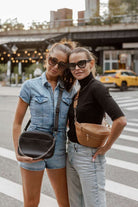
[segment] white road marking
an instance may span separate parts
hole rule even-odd
[[[124,109],[128,110],[137,110],[138,108],[138,107],[128,107]]]
[[[138,101],[137,97],[136,99],[132,99],[122,100],[118,100],[117,102],[118,104],[127,102],[131,102]]]
[[[124,131],[136,132],[137,134],[138,130],[138,129],[126,127],[125,126]]]
[[[127,125],[135,127],[138,127],[138,123],[131,122],[127,122]]]
[[[138,142],[138,137],[131,136],[127,135],[121,134],[119,138],[120,139],[122,139],[130,141]]]
[[[106,180],[106,187],[105,189],[110,192],[111,192],[120,196],[127,197],[125,198],[131,199],[137,201],[138,201],[138,189],[122,184],[109,180]]]
[[[122,168],[133,171],[138,172],[138,164],[128,162],[117,159],[113,159],[113,158],[106,157],[107,164],[110,165],[115,166],[121,168]]]
[[[12,160],[17,161],[16,159],[15,152],[11,150],[4,148],[0,147],[0,156],[7,158]]]
[[[134,118],[133,118],[129,119],[129,120],[138,122],[138,119]]]
[[[136,154],[138,154],[138,149],[133,147],[130,147],[122,145],[117,144],[113,144],[112,147],[112,149],[115,149],[128,152]]]
[[[22,202],[23,202],[22,187],[21,185],[11,181],[4,178],[0,177],[0,192],[13,198]],[[41,193],[41,196],[40,203],[39,207],[45,207],[43,206],[48,207],[58,207],[56,199],[54,199]]]
[[[132,200],[138,201],[138,198],[137,193],[138,195],[138,190],[135,188],[122,184],[110,180],[106,180],[106,188],[105,186],[106,191],[116,194],[120,196],[122,196]],[[0,184],[1,182],[0,188],[0,192],[13,198],[22,202],[23,202],[22,187],[21,185],[8,180],[4,178],[0,177]],[[56,200],[57,199],[54,199],[41,193],[41,196],[40,203],[39,207],[58,207]]]
[[[124,96],[126,97],[119,97],[117,96],[113,98],[116,100],[123,100],[121,99],[126,100],[124,99],[129,100],[133,98],[128,96],[129,97]]]
[[[138,102],[133,102],[131,103],[119,104],[120,108],[121,107],[134,106],[136,106],[134,105],[138,106]]]

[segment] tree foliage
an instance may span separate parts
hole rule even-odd
[[[18,22],[17,18],[13,19],[8,19],[1,25],[1,29],[6,32],[8,31],[23,30],[24,28],[24,27],[23,23]]]

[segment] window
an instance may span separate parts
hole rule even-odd
[[[109,62],[105,62],[105,70],[110,70],[110,63]]]
[[[128,75],[131,76],[136,76],[134,73],[130,72],[128,72]]]
[[[118,62],[113,62],[112,65],[112,69],[118,69]]]
[[[105,53],[105,60],[109,60],[110,58],[110,53]]]
[[[118,60],[118,56],[117,52],[113,52],[115,53],[112,53],[112,60]]]

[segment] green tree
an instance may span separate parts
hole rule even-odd
[[[48,25],[46,21],[42,22],[37,22],[33,21],[30,27],[28,28],[34,30],[38,30],[47,29]]]
[[[24,25],[23,24],[18,22],[17,18],[13,19],[7,19],[1,26],[3,31],[7,32],[7,31],[22,30],[24,29]]]
[[[130,14],[138,14],[138,0],[122,0],[122,4],[123,3],[127,4],[127,12]]]
[[[7,71],[7,64],[0,64],[0,74],[8,72]]]
[[[26,75],[29,76],[29,74],[32,74],[32,76],[36,68],[40,68],[40,69],[44,70],[43,67],[44,66],[40,63],[37,64],[32,64],[28,67],[26,67],[24,68],[25,72]]]

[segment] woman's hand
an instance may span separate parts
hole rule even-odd
[[[123,116],[113,121],[113,122],[111,130],[111,134],[110,134],[106,143],[104,146],[100,146],[97,150],[93,157],[92,161],[94,161],[96,159],[97,155],[104,155],[111,147],[116,140],[120,135],[124,127],[126,126],[127,122],[125,117]]]
[[[32,157],[25,156],[22,156],[18,154],[16,154],[16,159],[20,162],[32,163],[37,162],[41,160],[43,159],[34,160]]]
[[[105,146],[102,146],[98,148],[97,149],[97,150],[92,158],[93,163],[94,162],[97,156],[100,155],[104,155],[110,148],[108,146],[104,145]]]

